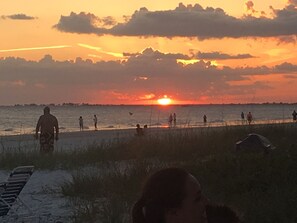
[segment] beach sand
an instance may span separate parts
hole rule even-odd
[[[91,131],[69,132],[63,132],[59,134],[59,140],[55,142],[55,151],[66,151],[74,149],[85,148],[90,145],[96,144],[104,142],[110,142],[116,140],[123,139],[127,139],[133,137],[135,133],[135,129],[127,129],[123,130],[111,130]],[[25,135],[1,136],[0,137],[0,151],[10,150],[14,149],[21,150],[28,150],[30,151],[35,150],[39,150],[39,141],[35,139],[33,134],[23,134]]]
[[[60,186],[63,182],[72,180],[71,171],[60,170],[42,171],[36,170],[24,188],[20,195],[22,200],[31,208],[37,219],[28,218],[26,222],[71,222],[72,209],[68,199],[62,196]],[[74,149],[82,149],[94,144],[105,142],[111,142],[115,140],[123,140],[134,137],[135,132],[134,128],[129,130],[117,130],[95,131],[70,132],[60,133],[59,139],[55,144],[55,152],[59,152],[70,151]],[[13,151],[39,151],[39,141],[35,139],[33,135],[17,135],[13,136],[0,136],[0,152]],[[0,170],[0,182],[4,182],[7,178],[10,172],[6,170]],[[23,218],[17,220],[6,217],[1,219],[0,222],[23,222]],[[27,210],[20,206],[17,211],[20,212],[24,212]]]
[[[61,170],[47,171],[40,171],[36,170],[33,174],[19,196],[24,202],[33,212],[35,216],[31,216],[27,218],[22,217],[18,219],[14,219],[9,215],[5,217],[0,218],[0,222],[33,222],[64,222],[71,222],[71,218],[72,210],[68,199],[62,196],[60,186],[63,182],[71,180],[71,173],[66,171]],[[22,206],[15,205],[14,207],[18,214],[27,214],[28,216],[28,211]],[[10,172],[11,171],[0,171],[0,183],[6,180]]]

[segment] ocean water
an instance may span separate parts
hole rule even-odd
[[[152,105],[148,106],[136,105],[102,105],[90,106],[86,105],[82,106],[74,105],[50,106],[52,114],[56,116],[59,122],[60,132],[66,132],[79,131],[79,117],[83,116],[85,130],[94,130],[93,119],[95,113],[98,119],[98,130],[117,129],[125,129],[134,128],[138,122],[142,127],[145,123],[149,127],[168,127],[168,118],[171,113],[176,113],[177,119],[176,128],[204,126],[203,119],[204,113],[207,117],[207,126],[237,125],[242,123],[240,116],[241,112],[247,113],[251,111],[255,123],[292,122],[292,111],[297,109],[297,104],[247,104],[245,105],[174,105],[166,106]],[[33,134],[38,120],[39,116],[43,114],[43,106],[0,106],[0,135],[8,135]]]

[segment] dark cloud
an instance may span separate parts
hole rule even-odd
[[[35,17],[29,16],[25,14],[15,14],[13,15],[1,16],[2,19],[6,19],[19,20],[33,20],[37,18]]]
[[[295,44],[297,41],[297,34],[296,36],[292,35],[288,36],[284,36],[278,37],[278,45],[282,44],[282,43],[286,44],[290,43]]]
[[[147,48],[143,52],[129,55],[130,57],[125,61],[102,61],[94,63],[90,60],[85,60],[78,58],[74,61],[56,61],[49,54],[39,61],[30,61],[20,58],[9,57],[0,60],[0,104],[15,103],[25,103],[16,99],[20,98],[29,97],[31,102],[54,101],[56,97],[61,101],[74,101],[79,98],[82,100],[87,98],[94,97],[93,92],[96,92],[96,98],[99,100],[105,97],[108,92],[116,92],[128,95],[139,95],[140,92],[148,92],[156,95],[163,92],[175,92],[181,98],[189,100],[193,100],[200,95],[208,95],[212,97],[220,97],[227,94],[240,95],[250,93],[270,87],[269,82],[261,82],[249,85],[243,84],[231,85],[230,82],[248,80],[254,75],[262,75],[281,74],[286,75],[297,76],[297,65],[285,63],[272,67],[263,66],[257,67],[239,67],[235,68],[227,67],[217,67],[208,62],[201,60],[193,64],[185,65],[177,62],[176,59],[182,57],[186,58],[187,56],[180,54],[163,53],[159,51]]]
[[[276,71],[281,72],[286,72],[293,73],[297,72],[297,65],[294,65],[290,63],[284,62],[286,63],[279,64],[281,65],[276,65],[275,67]]]
[[[106,16],[108,17],[104,17],[100,20],[103,22],[103,25],[108,26],[112,26],[117,24],[117,21],[115,20],[116,19],[110,16]]]
[[[258,18],[252,15],[248,15],[238,18],[228,15],[223,9],[208,7],[204,8],[198,4],[185,6],[181,2],[176,9],[163,11],[150,11],[146,8],[141,8],[134,13],[126,22],[117,24],[107,29],[103,24],[98,26],[94,21],[102,20],[92,14],[88,14],[84,13],[76,14],[72,12],[69,16],[61,16],[59,23],[55,26],[59,31],[78,33],[92,33],[100,35],[105,34],[109,34],[119,36],[139,36],[184,37],[197,37],[201,39],[231,37],[229,38],[252,37],[274,37],[290,35],[297,35],[297,8],[295,8],[295,1],[291,1],[289,5],[282,9],[275,9],[271,8],[274,14],[274,18],[267,18],[263,16]],[[246,4],[250,10],[253,10],[253,4],[251,1]]]
[[[104,33],[106,29],[107,28],[98,28],[100,27],[98,26],[107,27],[113,26],[117,24],[116,20],[113,17],[109,16],[100,18],[91,13],[88,13],[82,12],[78,14],[71,12],[69,16],[61,16],[60,19],[59,23],[53,26],[53,28],[55,28],[63,32],[78,33],[95,33],[99,35]]]
[[[249,54],[243,54],[231,55],[219,52],[198,52],[196,56],[198,59],[213,60],[220,60],[237,59],[244,59],[253,58],[255,57]]]
[[[155,50],[151,48],[147,48],[141,53],[123,53],[124,56],[129,57],[136,57],[139,59],[145,59],[149,58],[158,59],[174,59],[172,60],[180,59],[187,60],[192,59],[190,56],[178,53],[175,54],[171,53],[163,53],[157,50]]]
[[[100,24],[101,20],[101,19],[93,14],[89,13],[82,12],[78,14],[71,12],[69,16],[61,16],[60,19],[59,23],[53,26],[55,28],[63,32],[78,33],[90,33],[88,34],[94,33],[99,34],[104,32],[104,29],[100,28],[98,28],[98,24]]]

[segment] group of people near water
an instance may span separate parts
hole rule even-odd
[[[83,131],[84,127],[84,124],[82,116],[80,116],[79,119],[79,123],[80,131]],[[93,120],[94,124],[94,128],[96,132],[97,130],[97,126],[98,120],[96,115],[94,114]]]
[[[44,109],[44,114],[40,116],[36,126],[35,137],[37,140],[39,137],[40,143],[40,151],[43,152],[47,153],[49,152],[53,152],[54,148],[54,140],[58,140],[59,138],[59,130],[58,121],[56,117],[54,115],[50,114],[50,109],[47,105]],[[176,117],[176,113],[172,113],[174,114],[170,114],[168,121],[169,125],[169,127],[176,127],[177,118]],[[136,133],[138,135],[144,135],[145,130],[147,129],[147,125],[144,125],[144,129],[141,128],[139,124],[137,124]],[[253,120],[253,117],[251,113],[252,112],[249,112],[246,117],[247,120],[250,125]],[[79,119],[79,124],[81,132],[84,129],[82,116],[80,116]],[[94,129],[97,130],[97,126],[98,120],[96,115],[95,114],[93,118],[94,124]],[[293,120],[295,123],[297,120],[297,112],[294,110],[292,114]],[[244,123],[245,120],[245,115],[242,111],[241,116],[241,118]],[[207,117],[205,114],[203,117],[203,122],[206,123],[207,121]],[[38,134],[40,130],[40,137]]]
[[[246,116],[249,126],[253,120],[253,117],[251,112],[248,112],[247,116]],[[245,122],[245,116],[244,112],[241,112],[241,118],[243,125]]]
[[[248,124],[251,124],[252,120],[253,122],[253,117],[251,112],[248,112],[247,116],[246,117],[246,118],[248,122]],[[294,110],[292,114],[293,121],[296,122],[297,120],[297,112]],[[243,124],[245,121],[245,116],[244,112],[241,112],[241,117]]]
[[[177,122],[176,117],[176,113],[172,113],[174,114],[170,113],[168,120],[168,125],[171,129],[171,127],[176,127],[176,120]]]
[[[140,127],[140,124],[137,124],[136,127],[136,134],[134,135],[139,136],[144,136],[146,134],[148,126],[146,125],[145,124],[143,128]]]

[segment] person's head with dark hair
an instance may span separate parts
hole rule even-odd
[[[159,171],[150,176],[143,189],[141,197],[134,205],[132,212],[133,223],[206,223],[207,220],[205,208],[207,200],[202,194],[200,185],[196,178],[183,169],[177,168],[167,168]]]
[[[208,223],[239,223],[241,222],[239,217],[238,216],[235,211],[233,211],[230,207],[223,205],[207,205],[206,207],[206,211],[207,215]]]
[[[47,105],[44,109],[44,114],[49,114],[50,113],[50,109]]]

